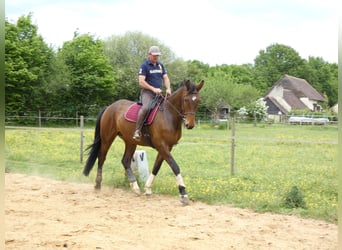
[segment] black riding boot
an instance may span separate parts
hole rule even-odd
[[[138,115],[138,117],[136,125],[136,128],[133,137],[134,140],[140,141],[141,137],[141,130],[145,121],[147,113],[147,109],[146,111],[143,107],[139,110]]]

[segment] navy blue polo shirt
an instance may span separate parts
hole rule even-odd
[[[164,66],[161,62],[157,61],[156,65],[155,66],[149,61],[151,60],[147,60],[141,64],[138,74],[139,76],[142,75],[146,77],[145,80],[148,83],[153,87],[162,89],[163,75],[167,74],[167,72]]]

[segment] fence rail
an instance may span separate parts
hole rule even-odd
[[[74,126],[78,127],[80,124],[80,119],[81,115],[77,111],[74,117],[63,116],[63,114],[57,111],[53,112],[49,111],[50,112],[26,112],[20,115],[16,114],[5,115],[5,126],[35,126],[42,127],[65,126]],[[300,115],[302,116],[280,115],[282,116],[270,116],[268,120],[259,122],[251,120],[248,120],[242,117],[236,117],[235,119],[236,123],[249,123],[254,122],[255,124],[260,123],[264,123],[271,124],[275,123],[296,125],[338,125],[338,121],[337,121],[335,116]],[[230,128],[231,118],[225,119],[213,119],[199,115],[198,117],[203,117],[197,119],[197,123],[199,126],[204,125],[210,125],[214,127],[225,128],[223,127]],[[96,120],[96,116],[84,116],[84,126],[93,126]]]
[[[78,127],[81,121],[81,116],[70,117],[54,116],[42,116],[39,114],[37,115],[13,115],[5,116],[5,125],[8,126],[22,125],[24,126],[28,125],[29,126],[36,126],[40,127],[45,126],[51,127],[49,126],[74,126]],[[84,121],[89,123],[89,125],[91,125],[96,121],[96,117],[86,117],[85,116]]]

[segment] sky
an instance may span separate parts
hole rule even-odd
[[[239,65],[248,63],[253,64],[260,51],[273,44],[282,44],[293,48],[305,60],[310,56],[319,57],[330,63],[338,63],[338,26],[339,22],[338,5],[338,0],[192,0],[163,0],[159,1],[143,0],[58,0],[6,0],[5,5],[5,14],[8,21],[15,23],[20,16],[33,13],[32,22],[38,26],[38,32],[44,39],[46,43],[56,48],[61,47],[63,42],[72,40],[76,29],[80,34],[87,33],[101,39],[105,39],[113,35],[123,35],[128,31],[133,32],[137,31],[157,39],[161,43],[169,48],[179,57],[185,60],[197,60],[212,66],[226,64],[232,64]]]

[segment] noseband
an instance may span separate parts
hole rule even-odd
[[[183,116],[188,115],[195,115],[197,113],[193,112],[185,112],[184,111]]]

